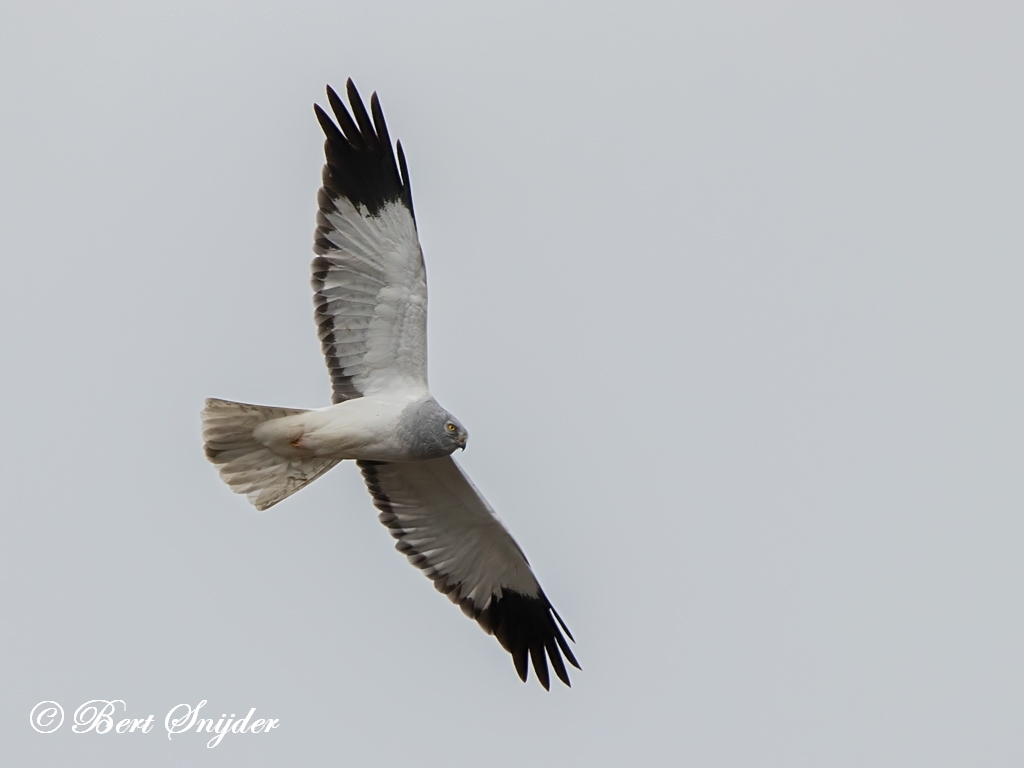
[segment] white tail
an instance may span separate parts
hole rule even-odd
[[[263,511],[296,492],[335,466],[340,460],[321,458],[290,458],[275,453],[253,437],[254,430],[263,423],[274,419],[303,413],[304,409],[292,409],[246,404],[210,398],[206,400],[202,416],[202,428],[206,457],[219,468],[220,475],[233,491],[245,495],[258,511]]]

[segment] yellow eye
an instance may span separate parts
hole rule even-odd
[[[448,422],[447,426],[447,430],[450,432],[455,432],[456,428],[454,424]]]

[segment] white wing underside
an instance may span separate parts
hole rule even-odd
[[[412,214],[400,201],[388,202],[373,216],[343,197],[333,197],[321,189],[318,238],[314,251],[320,255],[312,264],[318,331],[332,380],[335,402],[387,391],[427,391],[426,352],[426,322],[427,294],[425,269]]]
[[[437,588],[458,603],[471,602],[472,614],[481,611],[506,588],[527,596],[538,596],[538,584],[522,551],[495,515],[493,510],[453,459],[445,457],[427,461],[400,463],[360,463],[380,512],[381,520],[399,541],[399,549],[437,583]]]

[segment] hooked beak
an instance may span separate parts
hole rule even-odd
[[[461,437],[459,443],[459,450],[464,451],[466,447],[468,440],[468,435],[463,434]]]

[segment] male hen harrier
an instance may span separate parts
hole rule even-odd
[[[312,264],[315,316],[333,387],[333,405],[313,410],[267,407],[208,398],[202,416],[206,455],[232,490],[245,495],[258,510],[265,510],[304,487],[345,459],[356,459],[382,521],[398,541],[396,547],[512,655],[517,674],[526,682],[530,657],[539,682],[549,688],[548,659],[559,679],[570,685],[563,657],[579,668],[563,634],[573,637],[542,590],[523,553],[488,504],[450,455],[467,444],[467,430],[429,394],[427,378],[426,349],[427,287],[411,197],[408,171],[400,141],[395,155],[376,93],[370,99],[371,115],[350,79],[346,86],[352,113],[329,86],[327,93],[337,124],[317,104],[314,111],[327,137]]]

